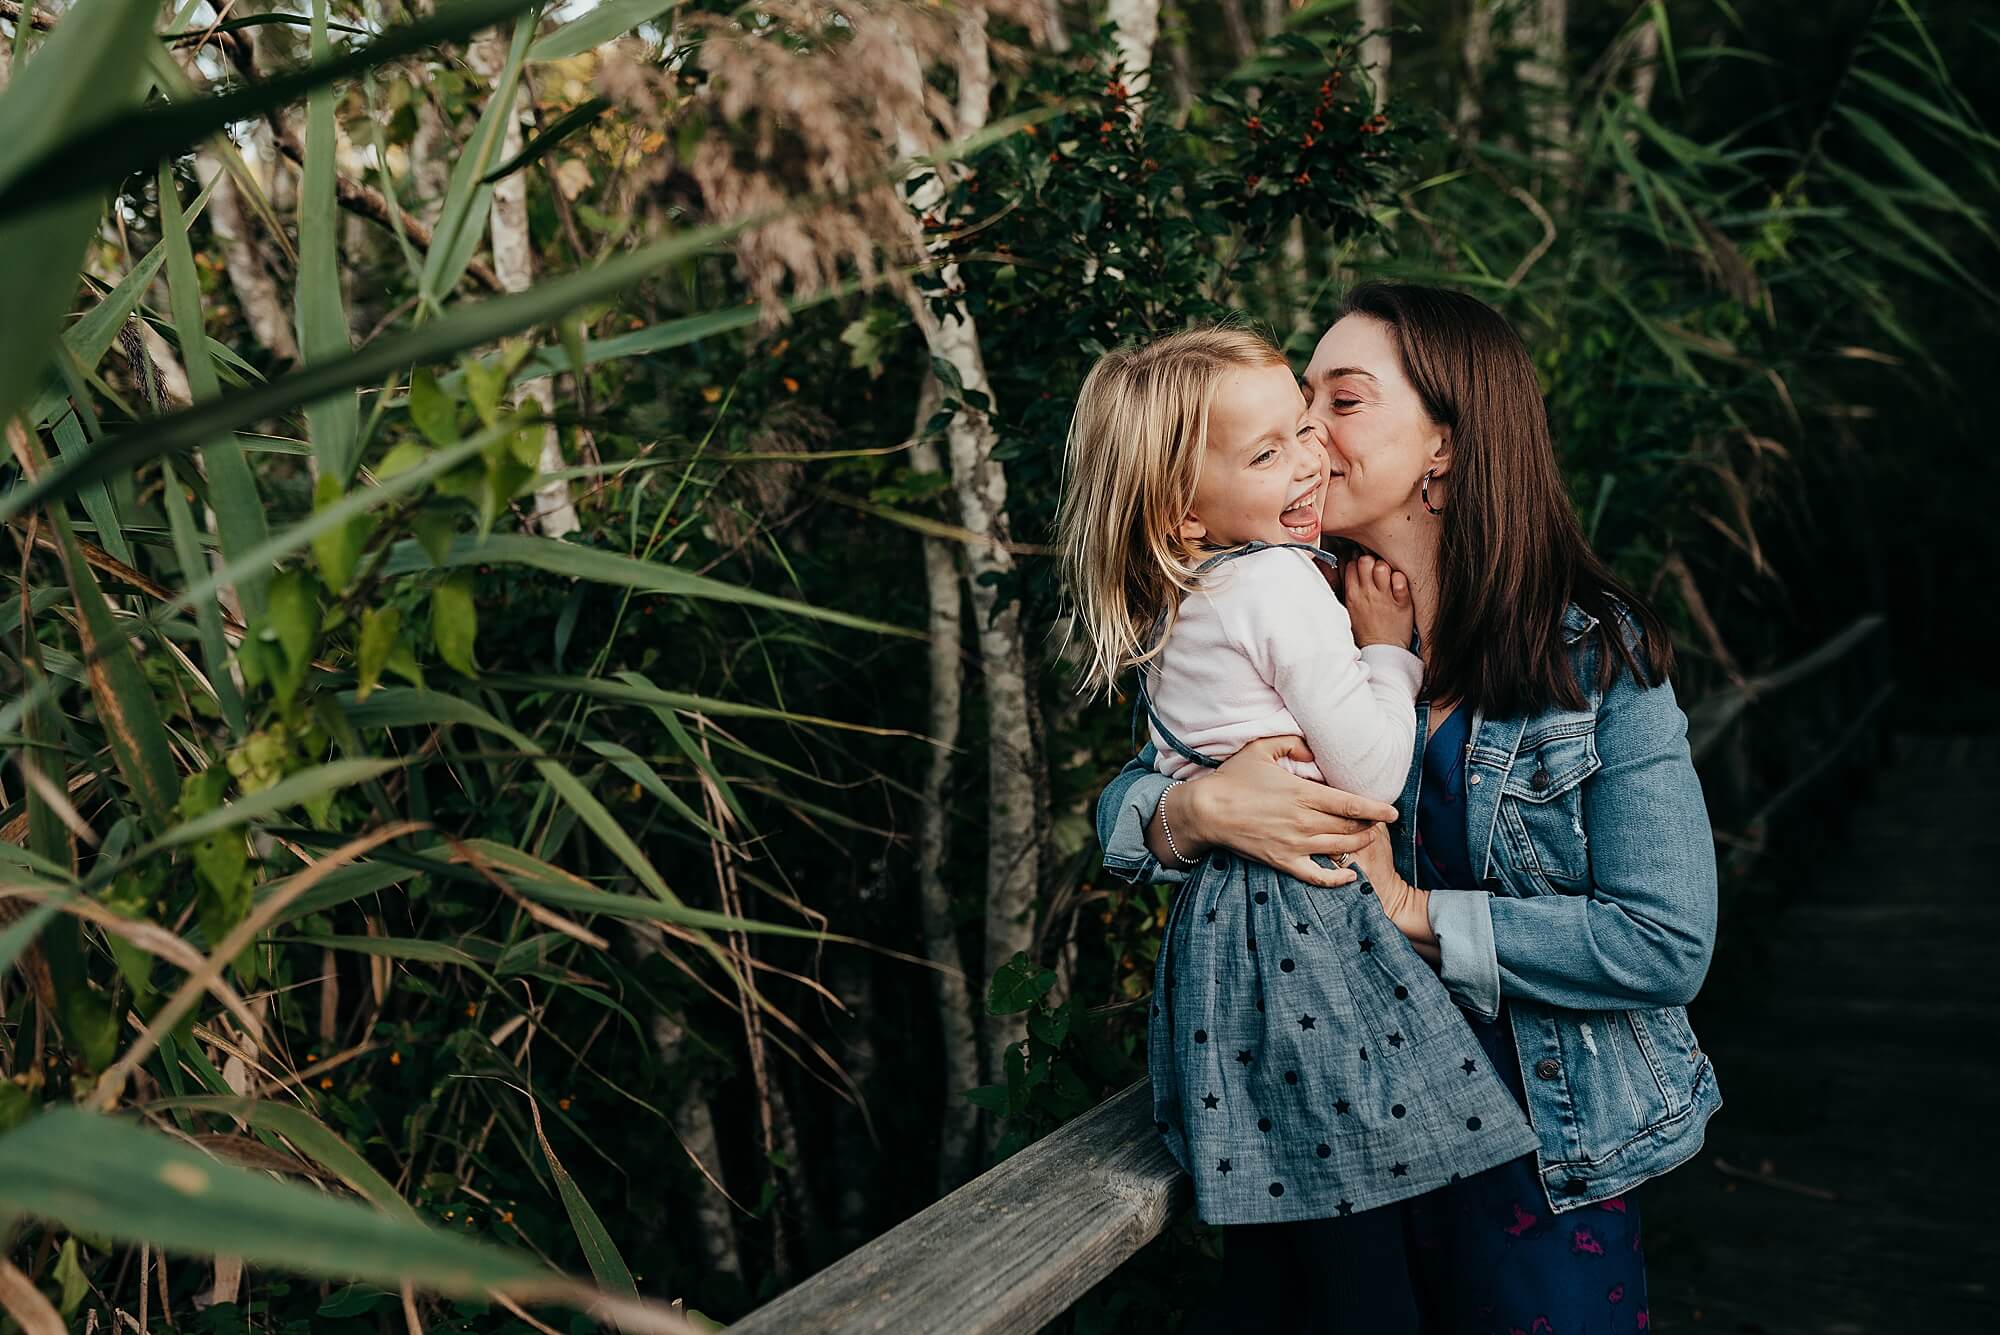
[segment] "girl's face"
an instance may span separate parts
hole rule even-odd
[[[1321,526],[1320,506],[1325,496],[1328,461],[1312,427],[1303,418],[1306,402],[1289,367],[1277,365],[1232,370],[1219,381],[1210,408],[1205,453],[1192,508],[1182,526],[1182,537],[1191,544],[1222,547],[1253,541],[1318,544]]]
[[[1414,520],[1423,515],[1419,489],[1424,472],[1433,471],[1433,503],[1441,505],[1444,489],[1437,483],[1449,469],[1450,445],[1445,429],[1430,420],[1419,395],[1403,373],[1389,327],[1374,318],[1356,314],[1341,319],[1323,336],[1307,368],[1306,383],[1310,395],[1306,417],[1332,458],[1322,515],[1325,533],[1362,540],[1390,520]]]

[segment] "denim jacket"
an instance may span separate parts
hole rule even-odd
[[[1645,689],[1622,669],[1607,691],[1595,686],[1600,641],[1596,619],[1572,604],[1564,617],[1564,635],[1588,708],[1576,713],[1558,705],[1523,717],[1474,716],[1466,782],[1468,851],[1481,885],[1430,891],[1430,919],[1442,952],[1441,977],[1457,1003],[1481,1019],[1496,1019],[1505,995],[1549,1204],[1558,1212],[1612,1197],[1687,1160],[1699,1150],[1708,1118],[1722,1104],[1712,1067],[1693,1036],[1685,1011],[1707,972],[1715,933],[1717,876],[1709,819],[1686,739],[1686,720],[1669,683]],[[1134,881],[1179,881],[1183,874],[1158,864],[1145,845],[1145,830],[1169,781],[1153,769],[1150,745],[1106,788],[1097,809],[1106,870]],[[1391,832],[1397,871],[1415,884],[1415,825],[1428,709],[1420,705],[1416,750]]]

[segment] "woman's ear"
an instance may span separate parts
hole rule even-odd
[[[1428,470],[1441,479],[1448,474],[1453,456],[1452,435],[1448,428],[1443,428],[1432,448],[1427,465]]]

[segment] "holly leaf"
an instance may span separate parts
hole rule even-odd
[[[1055,985],[1057,978],[1052,970],[1031,963],[1024,952],[1017,953],[996,971],[989,986],[987,1001],[988,1013],[994,1015],[1012,1014],[1025,1010]]]
[[[1038,1005],[1030,1011],[1027,1022],[1029,1033],[1038,1040],[1052,1047],[1059,1047],[1069,1033],[1074,1015],[1074,1001],[1070,1000],[1051,1010]]]
[[[402,616],[398,608],[392,606],[363,610],[357,648],[357,672],[356,700],[365,700],[375,687],[397,643],[401,628]]]
[[[409,411],[413,423],[423,435],[435,445],[442,447],[456,442],[460,438],[457,423],[457,405],[442,389],[432,371],[420,368],[412,376],[409,397]]]
[[[431,599],[431,622],[433,638],[440,657],[451,667],[470,678],[478,675],[474,659],[474,647],[477,630],[477,614],[473,594],[473,576],[470,571],[458,570],[435,587]]]

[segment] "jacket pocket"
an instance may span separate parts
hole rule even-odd
[[[1673,1116],[1687,1109],[1692,1097],[1692,1036],[1680,1007],[1645,1010],[1631,1010],[1623,1013],[1641,1057],[1650,1071],[1666,1115]]]
[[[1589,876],[1588,842],[1583,821],[1584,782],[1602,766],[1595,748],[1595,717],[1587,714],[1574,719],[1562,718],[1526,736],[1515,754],[1502,789],[1501,820],[1510,842],[1513,861],[1521,871],[1543,878],[1550,890],[1582,889]]]
[[[1576,1130],[1578,1160],[1600,1163],[1650,1129],[1668,1121],[1687,1106],[1691,1085],[1685,1071],[1668,1074],[1643,1011],[1557,1011],[1556,1021],[1566,1088]]]

